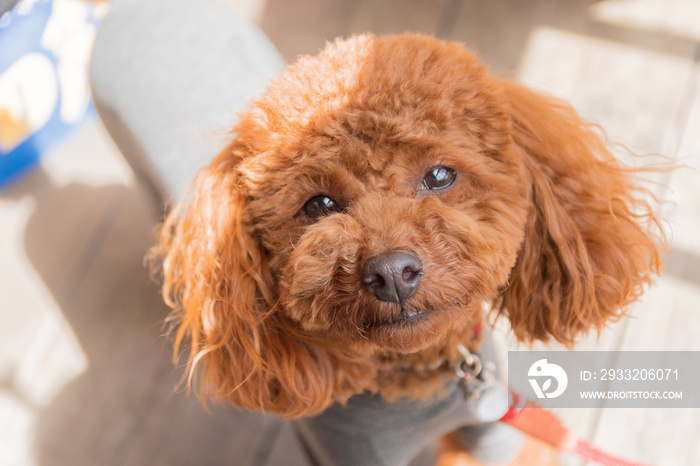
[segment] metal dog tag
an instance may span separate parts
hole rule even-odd
[[[475,418],[483,422],[495,422],[502,418],[508,410],[509,402],[509,394],[504,384],[498,381],[493,381],[482,385],[471,392],[467,399],[467,404],[469,410]]]
[[[462,380],[464,387],[467,406],[472,416],[482,422],[494,422],[502,418],[509,409],[509,393],[506,386],[494,377],[494,365],[489,362],[483,364],[479,356],[468,351],[464,346],[460,345],[458,348],[464,359],[455,370],[457,374]]]

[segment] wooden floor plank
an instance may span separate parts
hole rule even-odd
[[[598,424],[595,439],[597,444],[612,451],[656,465],[692,465],[700,463],[700,440],[697,436],[700,416],[700,409],[609,409],[604,411]],[[697,304],[700,300],[700,288],[671,277],[664,277],[648,293],[635,319],[631,320],[622,347],[628,351],[700,351],[700,342],[697,338],[697,332],[700,328],[700,315],[697,311]]]
[[[371,0],[346,0],[331,2],[320,0],[268,0],[263,11],[259,24],[287,62],[293,62],[299,54],[315,54],[329,41],[352,34],[371,32],[378,34],[400,33],[409,31],[436,34],[441,21],[442,12],[449,0],[385,0],[378,2]]]

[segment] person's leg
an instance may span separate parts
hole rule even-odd
[[[213,0],[112,0],[110,12],[100,26],[92,57],[91,82],[94,100],[100,117],[126,159],[142,179],[162,197],[179,198],[199,170],[225,146],[224,135],[236,122],[236,114],[246,108],[251,97],[263,91],[267,81],[282,69],[284,62],[266,37],[252,24],[237,17]]]

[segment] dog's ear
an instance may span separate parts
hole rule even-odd
[[[330,404],[335,381],[331,358],[320,346],[305,342],[276,309],[277,303],[274,281],[267,268],[266,254],[259,241],[252,237],[244,223],[246,195],[239,182],[238,167],[239,160],[232,144],[200,172],[186,198],[171,211],[160,231],[159,242],[153,253],[159,260],[163,278],[162,293],[168,305],[173,308],[177,330],[175,334],[175,357],[186,340],[190,344],[188,357],[189,377],[188,386],[199,377],[199,390],[201,398],[227,399],[237,405],[252,409],[274,412],[285,417],[315,414]]]
[[[635,182],[635,170],[623,166],[607,149],[604,136],[598,127],[584,122],[573,108],[557,99],[546,97],[512,82],[503,81],[503,89],[511,110],[513,140],[522,156],[531,187],[531,204],[524,240],[507,286],[495,303],[498,312],[508,316],[515,334],[520,341],[547,340],[551,337],[567,345],[573,344],[577,336],[594,329],[600,331],[607,322],[619,319],[630,304],[636,300],[661,267],[660,248],[663,243],[663,234],[642,189]]]

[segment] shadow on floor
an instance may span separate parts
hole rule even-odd
[[[46,408],[39,408],[34,450],[38,465],[159,465],[225,464],[258,465],[270,446],[260,442],[265,438],[273,438],[280,425],[276,418],[226,407],[217,407],[207,414],[194,396],[187,396],[177,385],[183,369],[172,366],[170,342],[163,335],[162,323],[168,312],[143,263],[144,254],[152,244],[155,219],[153,204],[141,188],[129,188],[123,185],[92,186],[76,183],[59,186],[40,169],[23,182],[4,193],[3,199],[31,194],[37,206],[24,231],[24,246],[27,257],[50,292],[88,359],[88,370],[67,384]],[[28,185],[33,189],[31,193],[23,191]]]

